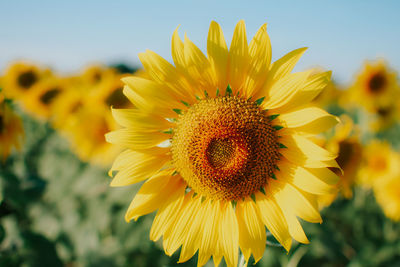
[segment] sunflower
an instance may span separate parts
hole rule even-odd
[[[388,177],[392,177],[392,176],[400,171],[399,158],[398,153],[394,151],[388,143],[376,140],[374,140],[364,148],[363,159],[358,173],[358,177],[359,183],[368,188],[372,188],[375,184]]]
[[[391,177],[380,181],[381,182],[374,186],[374,192],[376,200],[383,210],[385,215],[389,218],[395,221],[400,221],[400,172]],[[400,158],[398,158],[398,164],[400,164]]]
[[[19,100],[23,96],[36,84],[42,79],[46,77],[51,76],[50,70],[46,69],[39,69],[37,66],[30,64],[19,62],[20,63],[15,63],[8,68],[5,73],[3,79],[4,92],[7,97]]]
[[[85,69],[80,77],[81,81],[84,85],[84,86],[89,87],[97,85],[115,75],[116,71],[114,69],[101,65],[93,65],[91,66],[90,66]]]
[[[354,84],[349,90],[350,98],[354,103],[360,103],[365,106],[366,109],[374,113],[378,113],[380,109],[387,109],[393,106],[396,99],[399,94],[399,87],[397,83],[397,74],[392,70],[389,67],[382,59],[378,61],[365,63],[362,71],[358,75]]]
[[[115,75],[113,75],[104,80],[100,83],[92,90],[92,94],[91,101],[96,103],[105,105],[106,109],[112,106],[116,108],[132,108],[132,105],[128,99],[124,96],[123,92],[123,88],[124,84],[120,79],[128,75],[124,74],[123,75],[115,73]]]
[[[10,105],[9,101],[6,100],[2,92],[0,92],[0,155],[3,161],[8,157],[11,152],[12,148],[20,149],[22,141],[24,134],[24,132],[21,119],[15,114]]]
[[[110,166],[113,160],[122,150],[117,146],[114,146],[106,142],[104,136],[107,132],[118,129],[118,128],[109,111],[100,105],[96,106],[92,106],[87,102],[83,102],[82,106],[80,106],[78,110],[70,114],[62,128],[64,134],[70,142],[73,150],[78,155],[81,160],[90,162],[104,166]]]
[[[342,123],[335,126],[334,136],[323,146],[328,150],[334,153],[338,154],[337,162],[341,169],[335,168],[331,169],[341,178],[336,185],[338,191],[330,195],[323,195],[318,199],[320,207],[329,206],[335,199],[339,192],[346,198],[350,199],[353,195],[352,189],[355,184],[357,175],[362,159],[362,146],[359,139],[359,129],[354,124],[354,123],[350,117],[346,115],[342,115],[340,119]]]
[[[68,86],[68,80],[66,79],[51,77],[52,78],[45,79],[39,82],[32,87],[32,89],[21,98],[25,109],[36,117],[43,119],[49,119],[53,114],[54,105],[55,101],[60,95],[63,91],[67,90]]]
[[[114,177],[110,186],[123,186],[145,181],[130,205],[125,216],[126,221],[136,220],[141,216],[158,210],[150,232],[150,238],[155,242],[163,236],[163,244],[166,254],[171,255],[181,247],[179,262],[188,261],[198,250],[198,265],[203,266],[211,256],[217,266],[223,257],[228,266],[237,266],[239,247],[247,261],[252,253],[256,262],[262,257],[265,247],[266,237],[265,226],[287,251],[291,248],[292,238],[303,243],[309,243],[297,217],[312,222],[322,222],[317,205],[317,195],[331,193],[338,178],[328,167],[338,167],[333,154],[313,143],[309,138],[335,125],[338,119],[319,108],[307,105],[329,82],[331,72],[315,74],[310,71],[291,73],[296,63],[304,52],[305,47],[292,51],[271,65],[271,47],[265,24],[260,28],[248,45],[244,21],[240,21],[236,26],[229,51],[221,29],[215,21],[211,23],[208,36],[206,57],[185,35],[184,42],[179,38],[177,29],[172,36],[172,56],[175,66],[150,50],[138,55],[150,78],[130,77],[122,79],[125,84],[124,93],[136,108],[132,109],[111,109],[115,120],[125,128],[106,134],[107,141],[128,148],[116,158],[110,172]]]

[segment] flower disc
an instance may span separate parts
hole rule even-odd
[[[256,103],[233,96],[227,96],[211,99],[205,99],[194,105],[179,117],[172,141],[172,150],[173,160],[177,170],[195,192],[215,199],[236,200],[249,196],[265,186],[269,177],[273,176],[273,172],[276,162],[280,157],[278,151],[279,145],[276,131],[271,124],[267,112],[260,109]]]

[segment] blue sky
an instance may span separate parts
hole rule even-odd
[[[23,59],[47,65],[62,73],[76,72],[89,63],[98,62],[109,63],[124,62],[140,66],[137,54],[147,49],[153,50],[171,61],[170,44],[172,32],[180,24],[180,32],[183,37],[184,31],[205,52],[207,34],[210,21],[215,20],[221,24],[229,45],[234,27],[238,20],[245,19],[249,40],[263,23],[267,22],[273,50],[273,60],[294,49],[305,46],[310,47],[296,68],[299,70],[318,65],[333,70],[334,76],[339,82],[348,82],[359,68],[365,59],[385,58],[394,69],[400,71],[400,54],[398,50],[400,42],[400,1],[371,1],[367,0],[339,1],[233,1],[208,1],[123,1],[27,1],[29,0],[0,1],[0,71],[4,69],[12,60]]]

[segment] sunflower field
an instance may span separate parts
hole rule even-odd
[[[138,55],[143,66],[135,67],[124,64],[105,65],[94,64],[67,74],[56,71],[49,66],[29,61],[15,61],[0,71],[0,266],[252,266],[400,266],[400,84],[398,71],[391,66],[390,59],[365,60],[350,83],[340,83],[331,78],[332,72],[318,67],[298,72],[292,70],[306,49],[299,48],[272,62],[271,45],[266,25],[262,25],[254,36],[247,36],[244,21],[239,21],[234,30],[231,44],[225,40],[221,27],[214,21],[210,24],[206,54],[185,36],[182,41],[176,29],[172,36],[172,63],[150,50]]]

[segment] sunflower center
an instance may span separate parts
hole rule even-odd
[[[62,91],[58,88],[52,88],[41,95],[39,99],[45,105],[49,105],[60,93]]]
[[[215,168],[221,168],[227,165],[234,158],[235,154],[236,146],[234,142],[230,139],[226,138],[224,139],[215,139],[211,141],[207,148],[206,153],[207,158],[211,166]]]
[[[386,84],[386,80],[385,76],[381,73],[376,73],[378,74],[373,75],[369,81],[369,90],[373,93],[379,93],[384,90],[384,88]]]
[[[30,88],[37,80],[38,78],[34,71],[27,71],[23,73],[22,73],[18,76],[17,81],[21,88],[26,89]]]
[[[175,167],[182,177],[195,192],[215,199],[234,200],[249,196],[267,185],[269,177],[273,177],[273,172],[279,157],[279,145],[278,138],[266,111],[260,109],[256,103],[233,96],[226,96],[212,99],[205,99],[192,106],[183,114],[179,117],[172,141],[172,154]]]

